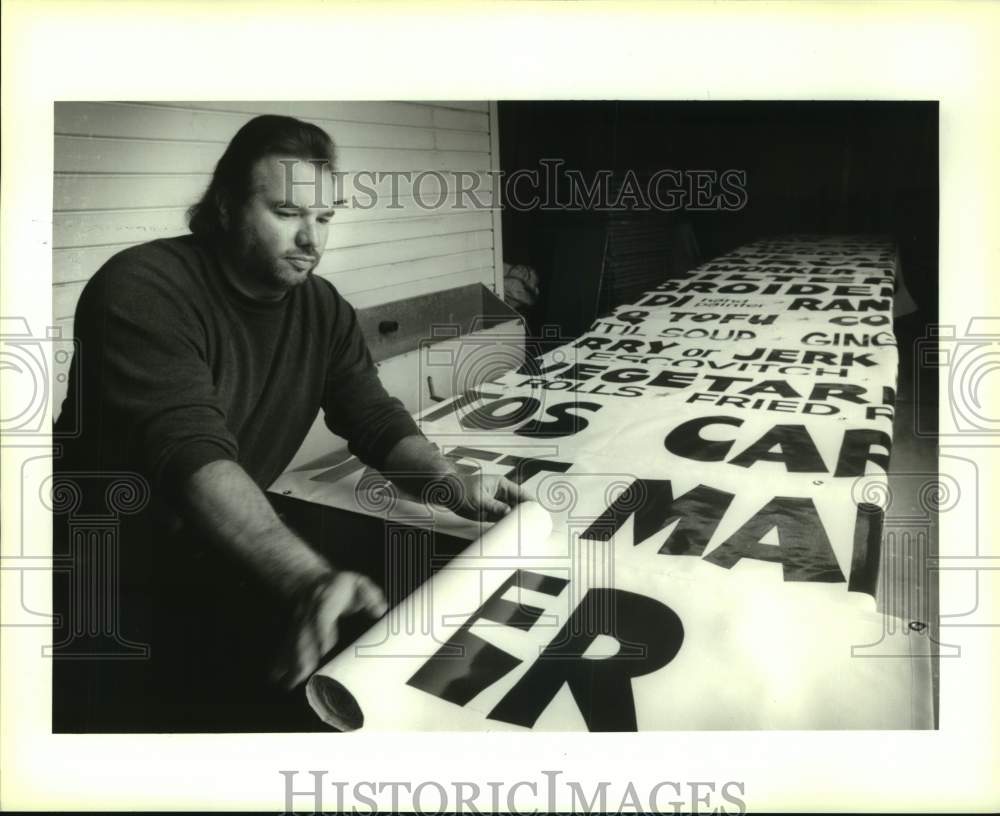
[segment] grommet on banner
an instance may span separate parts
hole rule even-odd
[[[922,632],[927,629],[927,624],[923,622],[919,621],[910,621],[908,625],[908,630],[916,632]]]

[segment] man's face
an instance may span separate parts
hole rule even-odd
[[[330,222],[335,213],[333,179],[329,167],[288,156],[269,156],[259,160],[253,167],[251,196],[238,215],[234,239],[235,282],[250,295],[264,299],[278,298],[290,289],[306,281],[320,260],[326,245]]]

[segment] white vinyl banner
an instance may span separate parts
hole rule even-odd
[[[595,322],[590,331],[490,383],[437,405],[418,417],[422,429],[460,468],[503,475],[521,484],[533,500],[494,526],[474,524],[399,494],[382,476],[351,457],[332,467],[284,474],[272,488],[292,496],[468,538],[469,547],[309,680],[308,697],[317,714],[336,728],[480,730],[789,729],[901,729],[933,727],[927,629],[876,612],[886,480],[892,445],[897,359],[891,320],[896,255],[892,244],[878,239],[806,236],[751,243],[652,290]]]
[[[545,730],[728,729],[905,729],[929,725],[929,689],[924,681],[925,641],[888,628],[883,616],[827,602],[796,585],[783,592],[780,575],[710,573],[682,568],[704,561],[663,557],[655,539],[633,546],[631,531],[605,540],[549,530],[542,510],[532,502],[505,519],[308,681],[307,693],[314,710],[328,723],[340,729],[501,730],[536,728]],[[426,628],[404,624],[432,618],[437,624]]]

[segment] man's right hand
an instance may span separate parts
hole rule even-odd
[[[284,608],[293,607],[292,623],[278,647],[280,656],[272,667],[271,680],[289,689],[303,682],[338,641],[337,621],[342,616],[364,611],[378,618],[386,612],[387,606],[381,591],[367,578],[355,572],[338,572],[317,552],[287,527],[278,516],[264,494],[237,462],[217,459],[201,467],[184,483],[179,497],[181,514],[190,525],[253,572],[262,583],[273,591],[273,597],[284,599]]]
[[[302,594],[295,606],[290,627],[272,672],[272,680],[287,690],[291,690],[306,680],[319,666],[319,662],[335,645],[338,639],[338,621],[341,616],[364,612],[377,619],[386,613],[388,606],[382,591],[366,576],[353,572],[335,572],[311,584]]]

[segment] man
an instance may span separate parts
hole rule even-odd
[[[123,641],[151,645],[150,661],[56,661],[53,722],[57,730],[140,730],[246,728],[248,709],[259,714],[278,698],[268,682],[292,690],[303,682],[337,641],[337,620],[352,613],[383,614],[387,607],[379,587],[360,574],[337,570],[279,519],[263,492],[294,456],[320,408],[331,431],[348,439],[352,452],[414,494],[443,482],[455,499],[450,507],[465,516],[497,519],[524,496],[519,487],[504,479],[478,480],[462,474],[425,439],[399,401],[387,395],[377,376],[353,310],[328,281],[314,275],[335,213],[332,142],[321,128],[287,117],[261,115],[243,126],[225,150],[203,199],[189,212],[191,235],[133,247],[114,256],[89,280],[76,309],[74,332],[80,350],[71,367],[69,392],[80,397],[65,404],[55,431],[80,427],[80,437],[67,439],[56,477],[70,481],[82,473],[132,473],[149,484],[153,503],[137,518],[122,518],[119,547]],[[56,580],[56,607],[71,618],[71,592]],[[65,520],[56,517],[56,546],[66,547]],[[266,726],[280,728],[281,705]]]

